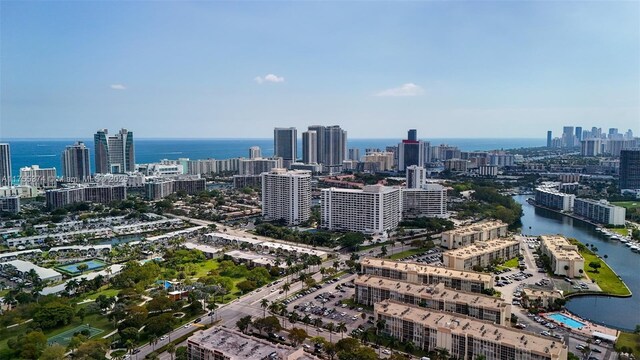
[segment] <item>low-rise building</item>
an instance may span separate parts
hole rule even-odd
[[[577,246],[570,243],[565,237],[558,235],[546,235],[539,237],[540,243],[540,249],[542,253],[549,257],[552,271],[557,275],[566,276],[571,278],[583,276],[584,268],[584,259],[580,254]]]
[[[534,306],[546,308],[553,304],[556,300],[564,298],[561,292],[557,290],[536,289],[530,288],[525,287],[523,290],[522,303],[525,307]]]
[[[302,347],[298,349],[284,345],[279,344],[275,344],[266,340],[249,336],[237,331],[227,328],[215,326],[209,329],[197,332],[187,339],[187,345],[188,359],[193,360],[305,360],[313,360],[317,359],[316,357],[305,353]]]
[[[482,356],[487,360],[521,359],[534,360],[566,360],[568,355],[568,348],[559,340],[534,334],[456,314],[437,311],[386,300],[375,304],[374,309],[376,320],[380,320],[384,327],[382,333],[396,338],[402,342],[412,342],[417,348],[429,351],[440,349],[447,349],[450,357],[463,360],[472,360]]]
[[[470,245],[478,241],[485,241],[507,236],[508,225],[500,221],[490,221],[488,222],[478,223],[443,232],[441,236],[441,246],[442,246],[448,249],[453,249]]]
[[[104,257],[108,256],[111,250],[111,245],[107,244],[101,245],[76,245],[68,246],[52,247],[47,254],[51,257],[64,258],[72,257],[77,258],[83,258]]]
[[[447,289],[443,283],[435,285],[418,285],[407,282],[366,275],[362,275],[355,279],[355,299],[358,303],[371,306],[378,302],[389,299],[400,302],[436,310],[456,313],[500,324],[508,324],[511,316],[511,305],[500,298],[492,296]]]
[[[446,251],[443,255],[443,262],[445,267],[460,270],[470,270],[477,267],[484,268],[492,264],[496,264],[511,259],[520,255],[520,241],[512,239],[503,238],[477,242],[468,246],[456,249]]]
[[[236,236],[229,234],[217,232],[205,234],[202,239],[204,243],[226,246],[227,245],[239,248],[247,248],[257,252],[270,253],[274,253],[298,255],[306,254],[310,256],[317,256],[325,260],[328,256],[328,252],[301,246],[291,245],[282,243],[244,237]]]
[[[12,260],[0,263],[0,272],[8,276],[16,276],[24,279],[31,270],[34,270],[35,272],[42,281],[50,281],[54,282],[62,280],[62,274],[52,269],[41,267],[28,261],[20,260]]]
[[[573,211],[575,215],[581,216],[600,224],[609,225],[625,225],[626,209],[622,207],[613,205],[605,200],[596,201],[596,200],[576,198],[574,201]]]
[[[467,271],[463,271],[434,266],[408,262],[400,262],[391,260],[366,257],[360,262],[362,273],[385,278],[404,281],[418,285],[428,284],[433,285],[444,283],[446,287],[467,292],[480,293],[485,289],[493,288],[493,278],[490,274]]]

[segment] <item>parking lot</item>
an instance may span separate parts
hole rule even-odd
[[[371,314],[366,314],[365,311],[362,307],[354,305],[352,301],[355,290],[353,283],[356,275],[350,274],[346,274],[339,278],[327,281],[320,284],[316,287],[293,296],[283,301],[289,312],[297,312],[300,319],[309,318],[311,325],[317,323],[317,319],[321,320],[324,328],[327,323],[339,324],[344,322],[347,327],[347,333],[350,333],[366,322]],[[365,319],[361,316],[365,313]]]
[[[436,248],[428,250],[422,254],[411,255],[398,260],[405,261],[410,261],[414,262],[427,264],[435,266],[445,266],[442,262],[442,250]]]

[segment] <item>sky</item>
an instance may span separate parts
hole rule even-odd
[[[2,1],[0,8],[0,138],[87,138],[100,128],[130,128],[138,138],[271,138],[274,127],[296,126],[302,133],[310,124],[341,125],[352,138],[403,138],[410,127],[418,129],[420,137],[513,138],[544,138],[548,129],[559,135],[563,125],[628,129],[640,134],[640,2],[590,1],[437,2],[328,1],[322,2],[250,1],[130,1]]]

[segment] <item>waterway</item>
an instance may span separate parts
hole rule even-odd
[[[601,256],[608,255],[606,261],[613,270],[623,279],[634,295],[629,298],[619,298],[598,296],[580,297],[572,298],[567,305],[567,309],[580,317],[615,328],[631,330],[640,324],[640,254],[632,252],[628,247],[618,241],[613,241],[596,231],[593,225],[547,210],[534,207],[526,202],[527,194],[513,197],[523,207],[522,232],[527,235],[560,234],[569,237],[573,237],[586,244],[593,244],[598,248],[598,252]]]

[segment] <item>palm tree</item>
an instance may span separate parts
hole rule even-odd
[[[303,323],[305,323],[305,331],[309,332],[308,331],[308,326],[311,321],[311,319],[308,314],[305,314],[305,315],[302,320]]]
[[[282,287],[282,289],[285,293],[285,297],[286,299],[289,289],[290,291],[291,286],[292,285],[288,282],[286,282],[282,285],[281,289]]]
[[[335,329],[335,324],[331,322],[329,323],[327,323],[325,327],[329,332],[330,337],[330,341],[332,344],[332,333]]]
[[[437,348],[436,351],[437,358],[440,360],[448,360],[450,356],[448,349],[444,348]]]
[[[171,358],[171,360],[174,360],[174,355],[176,351],[176,348],[174,343],[169,343],[167,346],[166,351],[170,354]]]
[[[399,342],[397,338],[392,336],[389,340],[389,345],[388,345],[391,350],[392,354],[393,354],[394,349],[399,346]]]
[[[291,312],[289,315],[288,319],[292,326],[295,325],[293,324],[299,320],[299,316],[297,312]]]
[[[320,318],[315,318],[313,321],[314,326],[318,328],[322,327],[323,323],[322,319]]]
[[[263,309],[263,318],[267,317],[266,316],[266,310],[269,305],[269,300],[268,300],[265,298],[263,298],[260,303],[260,305]]]
[[[346,324],[344,322],[339,322],[336,328],[336,332],[337,331],[341,333],[341,339],[343,339],[344,338],[344,334],[347,330]]]
[[[149,336],[149,344],[152,345],[152,348],[155,352],[155,346],[158,341],[158,337],[155,335],[153,334]]]

